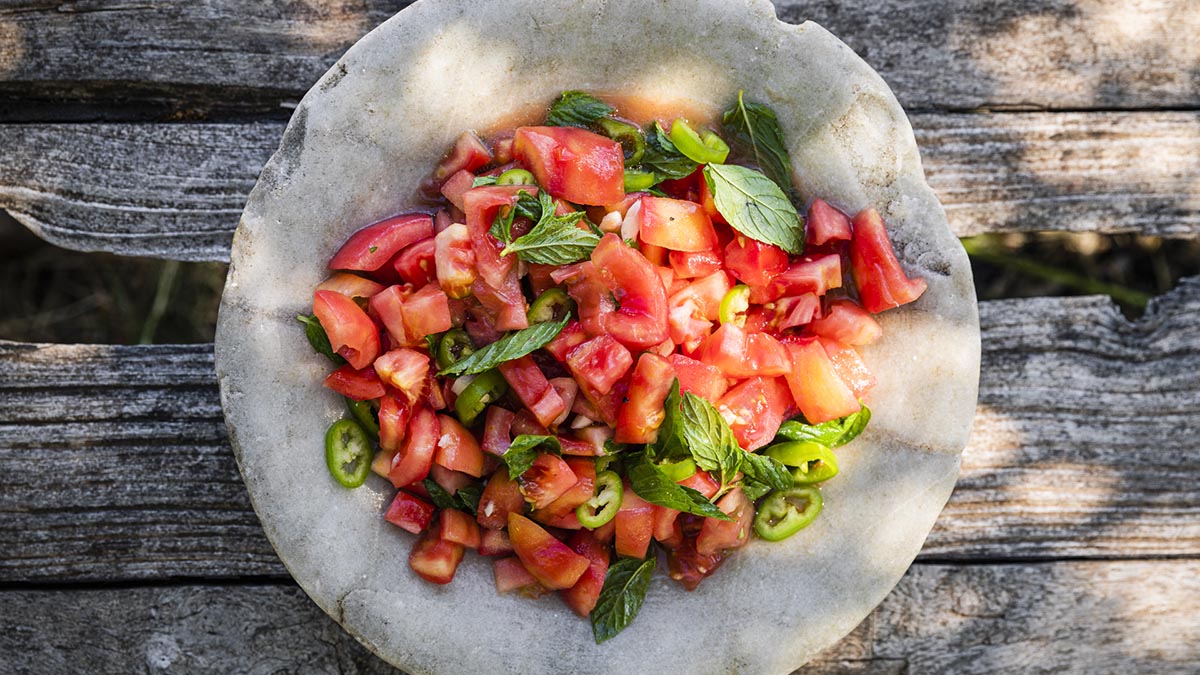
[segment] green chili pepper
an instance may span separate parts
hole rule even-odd
[[[647,171],[630,169],[624,170],[624,189],[626,193],[648,190],[656,184],[657,180],[656,174]]]
[[[589,529],[595,529],[604,525],[614,518],[623,501],[623,485],[620,476],[612,471],[601,471],[596,475],[594,493],[593,497],[576,508],[576,515],[581,525]]]
[[[724,295],[719,306],[719,320],[722,325],[732,323],[740,326],[745,326],[745,314],[749,308],[750,287],[743,285],[737,285]]]
[[[642,160],[646,146],[645,138],[640,128],[630,123],[607,117],[596,121],[608,137],[620,143],[622,147],[624,156],[624,166],[629,167],[638,165]]]
[[[686,458],[676,462],[663,462],[658,465],[665,475],[673,482],[678,482],[689,478],[696,473],[697,468],[694,460],[690,458]]]
[[[439,369],[443,369],[475,352],[475,346],[469,335],[463,329],[453,329],[444,334],[438,344],[435,356]]]
[[[702,138],[685,120],[676,118],[673,123],[669,134],[670,140],[683,155],[700,164],[717,164],[724,163],[730,151],[729,146],[716,134],[707,130]]]
[[[513,168],[502,173],[497,177],[496,184],[504,186],[511,185],[537,185],[536,180],[532,173],[526,170],[518,168]]]
[[[754,520],[754,529],[761,538],[770,541],[779,541],[787,538],[811,524],[822,509],[823,501],[819,489],[809,486],[774,492],[760,505]]]
[[[349,419],[342,419],[333,423],[326,434],[325,441],[326,450],[325,455],[327,467],[337,482],[348,488],[361,487],[370,471],[372,456],[372,446],[367,434],[356,421]]]
[[[836,475],[839,471],[835,454],[828,447],[813,441],[796,441],[774,444],[762,453],[789,466],[796,467],[793,471],[794,481],[799,484],[810,484],[822,482]]]
[[[550,288],[545,291],[532,302],[527,313],[527,318],[530,325],[552,321],[558,321],[575,309],[575,303],[562,288]]]
[[[363,429],[371,438],[377,439],[379,434],[379,429],[377,417],[377,406],[368,401],[357,401],[344,396],[348,410]]]
[[[494,402],[506,393],[508,389],[508,385],[502,374],[497,370],[490,370],[476,376],[471,382],[457,397],[455,401],[455,411],[460,421],[466,426],[471,426],[488,405]]]

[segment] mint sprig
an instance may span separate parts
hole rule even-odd
[[[505,362],[526,356],[547,344],[557,336],[571,319],[570,315],[566,315],[560,321],[539,323],[522,330],[511,333],[440,370],[439,376],[478,374],[496,367]]]

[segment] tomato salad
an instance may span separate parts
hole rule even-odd
[[[818,198],[800,216],[787,151],[775,112],[739,97],[712,131],[681,118],[640,124],[621,118],[610,104],[583,92],[566,92],[552,105],[545,124],[496,133],[489,144],[465,131],[423,187],[431,208],[390,218],[355,232],[328,262],[332,275],[315,290],[312,316],[301,317],[312,346],[339,365],[323,383],[345,398],[351,416],[333,423],[326,436],[326,462],[335,480],[357,488],[373,470],[399,490],[383,518],[418,536],[408,561],[413,572],[431,583],[450,583],[467,548],[493,558],[496,590],[535,596],[556,590],[575,613],[590,618],[598,643],[626,628],[639,610],[661,547],[671,576],[690,591],[753,537],[781,541],[809,525],[823,508],[819,485],[838,474],[835,448],[858,436],[871,415],[861,401],[875,381],[855,349],[879,339],[883,331],[871,315],[913,301],[927,285],[900,269],[879,214],[869,207],[852,218]]]

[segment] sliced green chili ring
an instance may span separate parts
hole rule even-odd
[[[544,292],[533,301],[527,313],[527,318],[530,324],[543,323],[549,321],[558,321],[575,309],[575,303],[562,288],[550,288]]]
[[[743,285],[737,285],[724,295],[719,305],[719,320],[722,325],[732,323],[742,327],[745,323],[745,314],[749,308],[750,287]]]
[[[626,169],[624,173],[624,188],[626,193],[648,190],[654,186],[658,181],[658,177],[655,173],[641,170],[630,169]]]
[[[759,507],[753,523],[756,533],[762,538],[769,541],[781,541],[810,525],[822,510],[823,500],[818,489],[809,485],[771,493]]]
[[[341,419],[331,425],[325,436],[325,455],[327,467],[336,481],[347,488],[356,488],[362,485],[370,471],[373,451],[370,439],[359,423],[350,419]]]
[[[344,396],[347,408],[354,418],[371,438],[377,439],[379,434],[379,429],[377,417],[377,407],[369,401],[357,401]]]
[[[707,130],[702,138],[684,119],[677,118],[673,123],[669,134],[669,138],[679,151],[688,158],[700,164],[717,164],[724,163],[730,152],[729,146],[716,134]]]
[[[624,166],[629,167],[638,165],[641,161],[645,152],[646,144],[645,138],[640,128],[630,123],[611,118],[602,118],[596,122],[603,130],[605,135],[621,144],[624,156]]]
[[[799,484],[812,484],[822,482],[835,476],[839,472],[836,456],[830,448],[813,441],[796,441],[775,444],[765,449],[764,454],[794,468],[793,473],[794,481]]]
[[[694,460],[690,458],[686,458],[676,462],[663,462],[658,465],[663,472],[671,481],[676,482],[688,479],[696,473],[697,468]]]
[[[453,329],[444,334],[438,344],[435,356],[439,369],[443,369],[475,352],[475,346],[469,335],[463,329]]]
[[[615,465],[619,468],[619,456],[614,454],[598,456],[595,462],[595,469],[598,473],[607,470]]]
[[[496,185],[506,186],[511,185],[537,185],[536,180],[532,173],[524,169],[514,168],[501,173],[497,178]]]
[[[581,525],[589,529],[595,529],[604,525],[613,519],[621,506],[623,499],[623,485],[620,476],[612,471],[601,471],[596,476],[594,483],[594,495],[586,502],[578,506],[576,510],[576,515]]]
[[[455,411],[460,421],[466,426],[471,426],[488,405],[496,401],[508,391],[508,385],[502,374],[497,370],[490,370],[476,376],[471,382],[457,397],[455,401]]]

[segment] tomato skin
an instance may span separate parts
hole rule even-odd
[[[840,418],[858,411],[861,407],[852,390],[843,382],[820,342],[814,338],[790,341],[786,345],[794,367],[785,376],[794,401],[809,423],[814,424]]]
[[[437,441],[440,434],[439,420],[434,412],[425,406],[414,412],[401,448],[393,460],[393,464],[388,477],[395,487],[404,487],[423,480],[428,474],[433,463]]]
[[[510,513],[508,522],[509,534],[515,553],[527,570],[547,589],[558,590],[572,587],[590,566],[590,560],[574,552],[544,529],[532,521],[516,513]]]
[[[633,358],[629,351],[615,339],[608,335],[601,335],[577,346],[567,354],[566,365],[579,383],[602,395],[610,392],[617,382],[623,378],[633,364]]]
[[[424,392],[430,363],[428,357],[421,352],[408,348],[397,348],[379,356],[374,363],[375,370],[383,382],[395,388],[404,394],[410,403],[414,403]]]
[[[347,363],[328,375],[323,382],[324,386],[348,398],[359,401],[376,399],[382,397],[386,392],[386,387],[379,379],[374,369],[370,367],[358,371]]]
[[[580,322],[571,320],[559,334],[544,347],[558,362],[565,362],[568,353],[577,346],[588,340],[588,336]]]
[[[561,591],[561,595],[568,606],[580,617],[587,618],[597,602],[610,564],[610,558],[608,546],[598,541],[592,533],[584,530],[573,533],[567,543],[572,550],[589,560],[589,567],[572,587]]]
[[[791,264],[784,272],[775,277],[764,287],[752,287],[750,302],[760,304],[765,303],[787,295],[794,296],[806,293],[812,293],[818,296],[823,296],[831,289],[842,287],[841,257],[835,253],[826,255],[808,256]]]
[[[438,164],[431,177],[431,182],[436,186],[440,186],[451,176],[460,171],[474,172],[492,161],[492,153],[476,134],[470,131],[464,131],[456,140],[451,150]]]
[[[426,501],[401,490],[395,496],[384,516],[385,520],[413,534],[419,534],[428,528],[432,520],[435,510],[433,505]]]
[[[416,343],[409,335],[403,320],[403,301],[408,292],[405,286],[394,285],[385,288],[378,293],[372,296],[368,302],[369,315],[377,320],[383,325],[392,347],[412,346]]]
[[[437,282],[435,253],[436,249],[436,238],[429,238],[416,243],[401,251],[392,262],[393,267],[403,282],[418,288],[428,284]]]
[[[637,496],[626,481],[622,503],[614,519],[615,525],[615,548],[618,555],[624,557],[645,558],[654,530],[654,506]]]
[[[819,246],[832,241],[841,241],[850,240],[852,236],[850,219],[842,212],[821,199],[816,199],[809,208],[806,226],[807,233],[806,242],[812,246]]]
[[[788,269],[789,255],[779,247],[754,240],[738,234],[724,249],[725,256],[724,263],[727,270],[743,283],[752,286],[765,286],[773,279]]]
[[[440,189],[441,194],[452,204],[457,208],[465,212],[463,197],[466,191],[472,188],[475,176],[471,171],[464,170],[460,170],[449,177],[443,184]]]
[[[330,270],[348,270],[372,272],[380,269],[400,250],[421,240],[434,236],[432,217],[426,214],[415,213],[396,216],[370,225],[355,232],[329,261],[328,266]]]
[[[466,550],[462,545],[440,539],[431,531],[426,533],[415,543],[409,558],[410,568],[423,579],[432,583],[443,585],[451,582]]]
[[[518,359],[505,362],[499,365],[498,369],[519,399],[526,405],[542,426],[550,426],[564,413],[568,410],[566,404],[536,364],[531,356],[527,355]]]
[[[664,403],[676,376],[675,368],[668,359],[648,352],[640,356],[631,380],[626,398],[618,413],[614,439],[619,443],[651,443],[657,438],[659,428],[665,416]]]
[[[481,537],[478,551],[480,555],[489,556],[505,556],[511,554],[513,550],[510,540],[506,531],[502,529],[481,528]],[[504,522],[507,523],[507,515]]]
[[[440,512],[438,527],[436,531],[438,538],[453,543],[459,544],[467,548],[478,549],[481,541],[481,534],[479,525],[471,516],[464,512],[456,509],[444,509]]]
[[[470,295],[472,285],[476,279],[476,257],[469,230],[465,224],[452,224],[434,236],[435,248],[434,267],[438,283],[450,298],[460,299]]]
[[[384,289],[383,285],[361,276],[347,272],[336,272],[316,287],[317,291],[325,290],[338,292],[351,298],[369,298]]]
[[[732,517],[734,521],[723,521],[711,518],[705,518],[696,540],[696,551],[702,555],[710,555],[726,550],[743,546],[749,541],[755,511],[753,503],[748,499],[740,488],[734,488],[715,503],[721,511]]]
[[[530,502],[534,510],[543,509],[552,503],[578,483],[578,478],[567,463],[562,458],[548,454],[540,454],[533,463],[518,479],[520,490],[526,501]]]
[[[482,448],[485,452],[497,456],[503,455],[511,445],[511,427],[516,415],[512,412],[493,404],[487,408]]]
[[[672,269],[679,278],[695,278],[710,275],[720,270],[722,266],[722,259],[720,253],[716,250],[707,250],[705,251],[691,252],[673,251],[669,252],[669,262]]]
[[[590,267],[585,268],[585,280],[576,279],[569,292],[577,301],[583,326],[593,335],[609,334],[631,350],[643,350],[660,343],[669,337],[666,294],[654,265],[639,253],[628,246],[617,235],[609,233],[603,236],[592,254]],[[620,306],[614,307],[610,295],[615,297]]]
[[[484,528],[498,530],[507,526],[509,514],[514,513],[520,514],[524,510],[525,500],[519,489],[517,482],[511,479],[506,470],[498,470],[492,474],[485,487],[480,499],[477,510],[477,521]]]
[[[554,197],[585,205],[603,205],[618,202],[624,197],[624,156],[620,143],[586,130],[572,127],[521,127],[516,130],[514,137],[513,154]]]
[[[493,570],[497,593],[504,594],[514,591],[520,591],[524,594],[529,591],[538,596],[543,591],[537,579],[530,573],[516,556],[505,557],[493,561]]]
[[[504,186],[492,185],[473,188],[464,193],[464,208],[471,247],[475,255],[475,266],[481,279],[493,288],[499,288],[504,284],[505,276],[516,266],[517,256],[499,256],[504,245],[488,232],[499,208],[514,204],[520,191],[524,191],[536,197],[537,187],[525,186]]]
[[[682,538],[675,526],[677,520],[681,512],[676,510],[661,506],[655,505],[653,511],[653,538],[670,548],[680,545]]]
[[[782,379],[777,377],[755,377],[746,380],[730,390],[721,398],[716,407],[729,424],[736,440],[744,450],[752,451],[771,442],[786,416],[786,412],[792,401],[788,387]]]
[[[854,346],[860,346],[870,344],[882,337],[882,326],[866,311],[849,299],[837,299],[830,302],[825,315],[809,323],[809,331],[818,336]]]
[[[806,293],[801,295],[781,298],[775,301],[776,309],[776,318],[774,322],[775,327],[780,331],[809,324],[819,315],[821,302],[819,297],[812,293]]]
[[[381,351],[378,332],[373,321],[353,300],[338,292],[324,290],[315,292],[314,297],[313,311],[328,335],[332,348],[357,370],[362,370],[375,361]]]
[[[498,331],[520,330],[528,327],[526,303],[517,274],[517,270],[514,266],[504,276],[501,284],[496,287],[491,286],[482,279],[477,279],[472,285],[472,292],[483,307],[495,317],[494,325]]]
[[[851,346],[822,337],[819,340],[840,379],[850,388],[856,398],[862,399],[876,383],[876,379],[863,362],[855,349]]]
[[[693,252],[704,252],[711,251],[717,243],[716,235],[709,217],[700,205],[690,201],[650,196],[645,196],[641,201],[639,238],[642,242],[674,251]]]
[[[389,394],[381,398],[378,416],[380,430],[379,437],[380,446],[383,452],[394,457],[401,447],[411,415],[411,408],[407,401]],[[386,478],[390,471],[392,462],[388,461],[386,470],[382,472]]]
[[[726,377],[735,378],[782,375],[791,369],[787,354],[780,342],[766,333],[749,333],[734,324],[724,324],[705,341],[699,349],[699,360],[720,369]]]
[[[440,433],[436,446],[435,462],[442,467],[478,478],[483,475],[485,459],[483,451],[474,436],[454,418],[444,415],[437,415]]]
[[[574,518],[574,512],[577,507],[590,499],[594,495],[595,467],[593,460],[568,457],[565,460],[577,479],[575,484],[556,499],[543,508],[536,510],[529,516],[548,525],[570,529],[579,529],[580,525],[578,520]],[[571,527],[556,524],[569,515],[574,522],[567,522]]]
[[[853,237],[850,243],[850,256],[855,280],[864,309],[876,313],[914,301],[927,289],[927,282],[922,278],[908,278],[896,258],[882,219],[875,209],[868,208],[856,215],[853,222]]]
[[[419,341],[428,335],[448,331],[452,326],[448,297],[437,284],[428,284],[404,300],[401,309],[406,332],[410,340]]]
[[[719,368],[680,354],[673,354],[670,359],[680,383],[681,394],[690,392],[713,403],[717,402],[725,393],[728,389],[728,384],[724,375]]]

